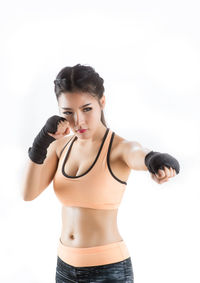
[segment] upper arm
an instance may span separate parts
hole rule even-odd
[[[144,170],[144,171],[148,170],[146,166],[144,161],[145,157],[151,150],[143,147],[142,146],[141,144],[135,141],[131,141],[127,142],[127,141],[122,143],[122,156],[123,160],[127,165],[130,169],[139,170]]]

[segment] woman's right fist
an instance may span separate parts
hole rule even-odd
[[[52,142],[56,139],[58,139],[62,137],[70,132],[69,123],[66,119],[57,115],[54,115],[48,119],[36,137],[35,138],[32,147],[29,147],[28,152],[28,154],[31,160],[36,163],[41,164],[43,163],[46,157],[47,153],[47,149]]]
[[[59,121],[57,125],[57,129],[55,133],[53,134],[49,132],[47,132],[48,134],[56,139],[59,139],[66,135],[68,135],[70,132],[69,122],[64,118],[65,119],[64,121],[62,120]]]

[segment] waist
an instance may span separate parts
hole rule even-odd
[[[63,245],[74,248],[83,248],[95,246],[106,245],[110,243],[115,242],[121,241],[123,240],[120,234],[116,232],[114,233],[110,232],[110,231],[106,233],[99,233],[96,231],[91,232],[93,233],[86,233],[88,234],[70,232],[66,233],[63,230],[61,233],[60,239]]]
[[[118,262],[130,257],[130,255],[127,247],[124,241],[123,240],[114,242],[109,244],[90,247],[84,248],[79,248],[71,247],[67,246],[62,243],[61,238],[59,238],[58,246],[57,250],[57,254],[60,258],[62,260],[66,263],[75,267],[95,266],[108,264]]]

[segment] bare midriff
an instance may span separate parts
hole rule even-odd
[[[67,246],[80,248],[97,246],[104,245],[116,242],[123,240],[121,236],[118,231],[117,224],[117,217],[118,209],[109,210],[95,209],[88,208],[63,206],[62,209],[62,225],[61,236],[60,238],[62,243]]]
[[[105,245],[123,240],[118,230],[117,223],[117,219],[118,209],[96,209],[62,205],[62,226],[60,239],[63,245],[70,247],[84,248]],[[79,149],[74,142],[71,152],[71,161],[69,157],[67,163],[65,166],[65,171],[71,176],[81,175],[83,173],[90,167],[96,156],[102,140],[96,145],[94,145],[94,149],[83,147],[85,148]],[[113,172],[120,180],[127,180],[130,173],[130,169],[122,160],[121,155],[121,149],[117,146],[123,139],[117,135],[115,135],[110,154],[110,165]],[[79,164],[80,160],[84,160],[84,166]],[[60,151],[66,141],[65,141],[60,146],[58,152]],[[75,170],[72,168],[81,168],[82,170]],[[88,159],[88,152],[90,152],[90,159]]]

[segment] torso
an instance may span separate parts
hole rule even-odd
[[[118,209],[108,210],[77,207],[62,206],[62,229],[60,239],[63,244],[70,247],[90,247],[109,244],[115,242],[123,240],[117,228],[117,217]],[[67,161],[64,170],[69,176],[78,176],[86,172],[95,159],[98,151],[101,144],[95,144],[92,149],[87,149],[85,148],[81,150],[77,148],[75,141],[72,147]],[[116,134],[114,136],[110,153],[110,166],[114,175],[123,181],[127,181],[130,172],[130,168],[125,163],[122,159],[122,154],[120,145],[125,140]],[[60,153],[65,144],[71,139],[73,135],[62,137],[56,149],[58,158],[60,158]],[[72,139],[64,150],[66,153],[71,143]],[[89,151],[91,155],[87,155]]]

